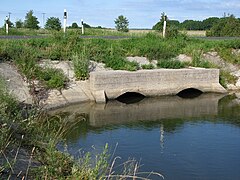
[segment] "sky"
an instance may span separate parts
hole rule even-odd
[[[129,21],[129,28],[150,28],[159,21],[162,12],[165,12],[171,20],[178,20],[181,22],[187,19],[198,20],[202,20],[211,17],[221,17],[226,13],[233,14],[240,19],[240,0],[39,0],[41,1],[33,0],[0,0],[0,26],[2,26],[7,15],[10,11],[10,19],[12,23],[19,19],[24,20],[26,14],[29,10],[33,10],[34,14],[38,19],[40,26],[50,17],[57,17],[63,20],[63,12],[65,8],[68,13],[68,18],[67,22],[69,26],[74,22],[80,24],[82,18],[87,24],[93,26],[99,26],[111,28],[115,27],[114,20],[120,15],[124,15]]]

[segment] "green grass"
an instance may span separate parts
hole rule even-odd
[[[89,66],[90,62],[87,56],[83,53],[80,55],[76,54],[72,56],[72,60],[74,68],[75,77],[78,79],[83,80],[87,79],[89,76]]]
[[[211,41],[205,40],[193,39],[181,34],[175,37],[163,39],[160,34],[155,33],[141,34],[141,36],[135,37],[130,36],[129,39],[116,40],[106,39],[81,39],[79,30],[70,29],[65,36],[62,32],[51,31],[53,32],[47,32],[50,34],[48,38],[40,39],[18,40],[0,40],[0,60],[10,61],[11,60],[17,65],[23,74],[29,78],[34,78],[39,79],[39,72],[42,71],[37,65],[39,59],[64,60],[69,60],[74,62],[75,66],[75,74],[78,79],[84,79],[88,77],[88,71],[83,62],[87,60],[106,63],[106,67],[109,67],[115,70],[127,70],[134,71],[140,69],[139,65],[133,62],[128,62],[126,59],[127,56],[142,56],[146,57],[150,60],[158,60],[159,67],[170,68],[181,68],[188,65],[207,68],[216,67],[202,58],[202,54],[206,52],[217,51],[225,61],[239,65],[239,55],[232,54],[232,49],[236,49],[240,48],[240,40]],[[86,29],[86,33],[89,32],[89,35],[116,35],[124,35],[122,33],[101,29]],[[190,64],[184,64],[171,60],[180,54],[186,54],[192,56],[194,61]],[[55,85],[63,88],[63,84],[57,85],[59,81],[57,80],[52,82],[57,84]],[[74,55],[78,55],[78,58],[74,59]],[[79,62],[75,59],[83,59]],[[84,58],[80,55],[84,53]],[[51,83],[50,87],[55,87]]]
[[[171,59],[162,59],[158,60],[158,62],[157,66],[160,68],[174,69],[178,69],[186,67],[187,66],[183,63],[177,60]]]

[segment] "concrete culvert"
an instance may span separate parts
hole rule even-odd
[[[179,92],[177,95],[178,96],[182,98],[190,99],[193,98],[199,97],[203,92],[197,89],[193,88],[187,88],[189,89],[185,89]]]
[[[116,98],[117,101],[127,104],[130,104],[139,102],[145,98],[145,96],[139,93],[135,92],[127,92],[123,94]]]

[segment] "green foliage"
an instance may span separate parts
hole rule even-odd
[[[240,36],[240,20],[236,18],[232,15],[231,16],[220,19],[218,23],[214,24],[214,26],[207,32],[207,36],[215,36],[219,37],[220,36],[232,36],[232,37],[236,36]]]
[[[127,18],[122,15],[120,15],[119,17],[118,15],[118,19],[117,17],[114,22],[115,22],[116,26],[115,26],[117,30],[117,31],[128,32],[129,31],[128,26],[129,26],[129,22]]]
[[[78,79],[83,80],[87,79],[89,76],[89,65],[90,63],[88,57],[83,53],[80,55],[76,54],[72,56],[72,60],[74,68],[75,77]]]
[[[158,61],[157,67],[158,66],[160,68],[174,69],[178,69],[186,67],[184,66],[186,65],[177,60],[171,59],[161,59],[159,60]]]
[[[213,68],[215,66],[213,65],[208,61],[203,59],[202,58],[202,51],[201,51],[196,50],[192,52],[192,63],[191,65],[195,67],[209,68]]]
[[[181,23],[178,21],[177,20],[173,20],[167,19],[167,26],[172,27],[183,30],[208,30],[212,28],[214,24],[216,24],[219,20],[219,18],[215,17],[211,17],[202,21],[188,20],[186,20]],[[152,29],[155,30],[162,31],[163,27],[163,15],[162,13],[160,21],[155,24]]]
[[[75,22],[73,23],[72,24],[71,28],[79,28],[78,24]]]
[[[227,62],[238,65],[240,65],[240,54],[235,53],[234,54],[232,49],[223,48],[220,48],[218,51],[220,56]]]
[[[60,29],[61,31],[61,22],[59,18],[53,17],[49,17],[51,18],[48,18],[46,23],[45,26],[46,29],[55,30],[59,31]]]
[[[220,72],[220,76],[219,81],[222,86],[226,88],[227,88],[227,84],[235,84],[237,80],[237,78],[229,73],[229,72],[222,70]]]
[[[110,67],[115,70],[120,70],[135,71],[139,69],[139,64],[135,62],[130,62],[128,61],[124,58],[120,56],[114,55],[110,55],[112,56],[106,57],[105,62],[106,67]]]
[[[15,23],[15,27],[18,28],[23,28],[24,26],[24,24],[21,19],[17,20]]]
[[[141,66],[143,70],[144,69],[154,69],[155,68],[153,64],[145,64]]]
[[[64,74],[64,72],[60,69],[50,68],[46,68],[38,72],[37,77],[41,80],[42,80],[44,84],[45,84],[47,88],[52,89],[60,89],[65,87],[68,80]]]
[[[9,20],[5,20],[4,26],[6,29],[6,23],[8,23],[8,27],[11,28],[15,27],[14,26],[14,24],[8,19]]]
[[[25,28],[34,29],[38,29],[40,28],[38,24],[39,24],[39,22],[35,16],[33,16],[33,10],[31,10],[26,14],[25,18],[24,25]]]

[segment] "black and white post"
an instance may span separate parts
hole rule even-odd
[[[167,20],[167,16],[165,12],[163,15],[164,20],[163,27],[163,38],[167,37],[166,36],[166,32]]]
[[[8,36],[9,30],[9,17],[7,15],[5,21],[6,21],[5,25],[6,29],[6,33]]]
[[[64,35],[66,33],[67,19],[67,12],[65,8],[64,10],[64,20],[63,27]]]
[[[83,35],[84,33],[84,23],[82,18],[81,20],[82,32]]]

